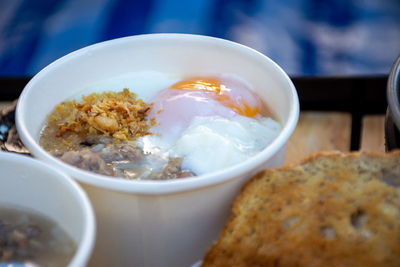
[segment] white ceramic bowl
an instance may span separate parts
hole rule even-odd
[[[98,225],[97,240],[93,257],[90,263],[94,266],[121,266],[125,265],[146,266],[187,266],[201,258],[206,250],[216,237],[229,213],[230,203],[244,182],[260,170],[281,165],[284,160],[286,143],[296,126],[299,112],[298,96],[292,82],[281,68],[271,60],[257,51],[233,42],[210,37],[180,34],[151,34],[117,39],[93,45],[74,52],[54,62],[41,71],[28,83],[20,97],[16,112],[17,129],[23,142],[33,155],[64,171],[78,180],[87,192],[94,206]],[[225,73],[236,74],[251,84],[257,93],[267,104],[276,116],[283,128],[280,134],[271,145],[255,156],[237,165],[212,173],[192,178],[164,181],[129,181],[122,179],[114,179],[81,170],[63,163],[42,149],[38,143],[40,130],[48,113],[60,102],[99,82],[128,73],[138,71],[156,71],[168,73],[199,76]]]
[[[69,266],[85,266],[89,260],[95,241],[95,220],[93,209],[85,192],[81,189],[77,183],[65,174],[55,168],[37,160],[29,157],[10,153],[0,152],[0,206],[9,207],[17,206],[23,209],[44,215],[56,222],[63,230],[67,232],[77,245],[77,250],[70,262]]]

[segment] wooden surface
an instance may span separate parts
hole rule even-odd
[[[319,151],[325,151],[336,150],[344,152],[350,151],[350,147],[352,126],[352,118],[350,113],[332,112],[305,111],[301,112],[298,124],[292,136],[288,142],[287,147],[285,164],[296,162],[313,153]],[[360,134],[360,150],[367,151],[385,151],[384,144],[384,115],[367,115],[362,118],[362,122]]]
[[[321,151],[337,150],[345,152],[350,150],[351,132],[351,128],[352,122],[350,113],[328,112],[301,112],[297,126],[292,136],[289,140],[287,145],[286,158],[285,163],[292,163],[301,159],[314,152]]]
[[[384,152],[385,150],[384,129],[385,117],[384,115],[368,115],[363,117],[362,122],[360,150],[367,151],[379,151]]]

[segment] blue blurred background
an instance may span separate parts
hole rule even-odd
[[[146,0],[140,1],[118,0],[0,0],[0,76],[12,76],[33,75],[57,58],[75,50],[94,43],[120,37],[141,34],[167,32],[200,34],[224,38],[250,46],[270,57],[292,76],[369,75],[387,74],[400,51],[400,0],[225,0]]]

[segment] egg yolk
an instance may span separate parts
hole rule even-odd
[[[250,117],[254,117],[260,113],[260,108],[256,106],[253,106],[247,103],[239,96],[233,94],[231,89],[227,86],[221,83],[221,81],[217,78],[213,78],[193,77],[178,82],[169,87],[169,89],[183,90],[194,91],[203,91],[207,93],[210,97],[239,114],[240,115]]]

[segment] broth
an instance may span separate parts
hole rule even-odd
[[[47,217],[37,213],[32,212],[22,208],[13,206],[0,206],[0,266],[9,266],[18,265],[51,267],[54,266],[66,266],[72,258],[76,250],[76,245],[68,234],[53,221]]]

